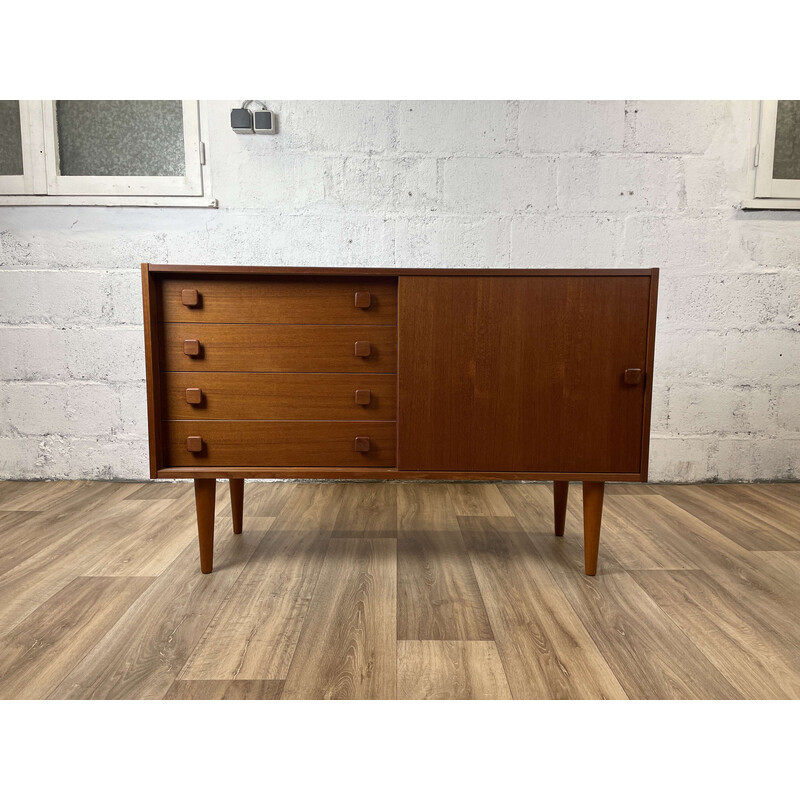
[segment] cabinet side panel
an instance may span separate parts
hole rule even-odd
[[[649,456],[653,378],[657,309],[659,269],[655,267],[651,272],[647,342],[647,363],[645,393],[643,401],[642,449],[640,470],[642,482],[648,480]]]
[[[159,287],[155,275],[151,272],[147,263],[141,265],[142,281],[145,360],[147,397],[148,431],[150,478],[156,478],[158,470],[163,467],[161,435],[161,412],[160,405],[161,399],[159,355],[160,349],[157,337],[159,332],[159,303]]]
[[[641,467],[645,379],[637,384],[625,383],[626,370],[646,372],[650,273],[637,275],[503,276],[401,276],[399,286],[399,468],[404,470],[640,473]]]

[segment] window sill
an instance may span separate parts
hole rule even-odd
[[[92,196],[18,195],[0,195],[0,206],[107,206],[112,207],[123,206],[154,207],[197,207],[218,208],[218,200],[212,197],[142,196]]]
[[[747,210],[769,209],[778,210],[800,210],[800,199],[772,198],[756,198],[744,200],[741,205],[742,209]]]

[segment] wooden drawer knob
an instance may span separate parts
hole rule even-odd
[[[186,440],[186,447],[188,452],[193,453],[200,453],[203,448],[203,440],[201,436],[188,436]]]
[[[187,404],[198,405],[202,403],[203,396],[201,388],[187,388],[185,394]]]
[[[366,291],[355,292],[355,307],[365,309],[370,307],[371,303],[371,296],[370,292]]]
[[[356,356],[361,357],[366,357],[370,356],[371,352],[371,346],[370,342],[366,341],[356,341],[354,351]]]
[[[186,339],[183,344],[183,351],[185,355],[194,357],[199,355],[200,351],[200,344],[199,340],[195,339]]]
[[[199,292],[195,289],[185,289],[181,291],[181,300],[182,304],[188,307],[195,307],[199,305],[200,297]]]
[[[370,404],[371,400],[371,390],[366,390],[361,389],[355,391],[355,403],[359,405],[366,406]]]
[[[368,452],[370,449],[370,438],[366,436],[356,436],[355,439],[355,450],[358,452]]]
[[[630,385],[635,385],[641,383],[643,375],[642,370],[637,368],[630,368],[625,370],[624,375],[624,383]]]

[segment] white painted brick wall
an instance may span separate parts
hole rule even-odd
[[[744,212],[738,209],[745,184],[750,105],[743,102],[602,101],[443,102],[274,102],[280,133],[275,137],[236,136],[227,127],[231,100],[209,103],[208,156],[219,209],[0,207],[0,477],[141,478],[147,475],[146,420],[139,262],[428,267],[662,267],[654,390],[650,475],[659,481],[797,479],[800,466],[800,212]]]
[[[619,212],[656,209],[679,209],[685,205],[685,185],[683,162],[678,158],[646,155],[639,157],[623,154],[611,156],[562,157],[558,163],[558,207],[567,212],[599,212],[608,211]]]
[[[499,156],[495,158],[450,158],[443,160],[443,210],[455,212],[474,212],[491,214],[530,213],[556,208],[556,166],[553,158],[543,157],[524,158]]]
[[[568,101],[532,101],[519,103],[519,146],[523,153],[570,153],[593,152],[622,152],[625,132],[625,111],[623,101],[598,101],[590,102]]]
[[[400,103],[398,120],[399,146],[403,151],[438,154],[447,157],[453,154],[488,156],[504,152],[516,142],[515,126],[510,117],[516,110],[509,104],[498,101],[483,102],[477,101],[420,101]]]

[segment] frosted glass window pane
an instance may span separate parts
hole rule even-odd
[[[800,100],[779,100],[777,108],[775,151],[773,165],[773,179],[800,180]]]
[[[23,175],[22,145],[21,136],[19,101],[15,100],[0,100],[0,175]]]
[[[56,114],[61,175],[76,176],[180,176],[185,174],[185,163],[182,106],[182,101],[78,101],[58,100],[56,104]]]

